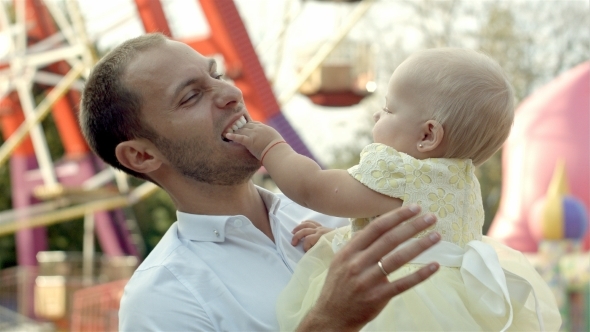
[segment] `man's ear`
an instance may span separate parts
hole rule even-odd
[[[428,120],[422,126],[423,130],[422,137],[417,146],[418,151],[423,153],[430,152],[435,150],[442,145],[444,134],[444,130],[441,124],[434,120]]]
[[[136,172],[146,174],[156,170],[160,167],[162,163],[157,150],[150,142],[143,140],[134,140],[136,139],[119,143],[115,149],[115,153],[118,160],[122,165]]]

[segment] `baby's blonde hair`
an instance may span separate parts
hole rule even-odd
[[[514,118],[514,95],[512,87],[500,66],[488,56],[473,50],[454,48],[438,48],[418,52],[412,55],[395,70],[400,70],[407,88],[413,89],[413,93],[416,97],[415,102],[426,112],[428,117],[440,123],[444,130],[444,142],[447,148],[445,158],[471,159],[476,166],[480,165],[488,159],[503,145],[509,134]]]

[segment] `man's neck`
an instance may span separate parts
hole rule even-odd
[[[269,222],[267,208],[255,185],[250,180],[242,184],[229,186],[214,185],[202,183],[192,183],[188,186],[182,186],[173,192],[167,190],[179,211],[192,214],[211,215],[243,215],[249,219],[257,228],[274,241]]]

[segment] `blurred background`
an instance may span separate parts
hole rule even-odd
[[[388,79],[399,63],[416,50],[447,46],[472,48],[488,54],[502,65],[515,89],[518,107],[513,131],[505,147],[477,170],[484,200],[485,218],[484,232],[525,253],[554,290],[564,318],[563,331],[589,331],[589,291],[590,269],[588,217],[590,198],[590,11],[589,1],[513,1],[339,0],[0,0],[0,331],[44,330],[116,330],[118,301],[126,280],[176,219],[174,207],[167,195],[155,187],[104,166],[89,150],[79,132],[76,119],[81,88],[93,64],[117,44],[146,32],[160,31],[218,59],[226,78],[241,88],[252,117],[276,127],[298,152],[311,156],[326,168],[347,168],[355,164],[363,146],[371,142],[372,114],[384,105]],[[271,179],[262,170],[254,177],[257,184],[276,191]]]

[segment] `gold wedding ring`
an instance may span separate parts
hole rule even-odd
[[[379,260],[377,264],[382,273],[383,273],[387,278],[389,274],[386,272],[383,266],[382,260]]]

